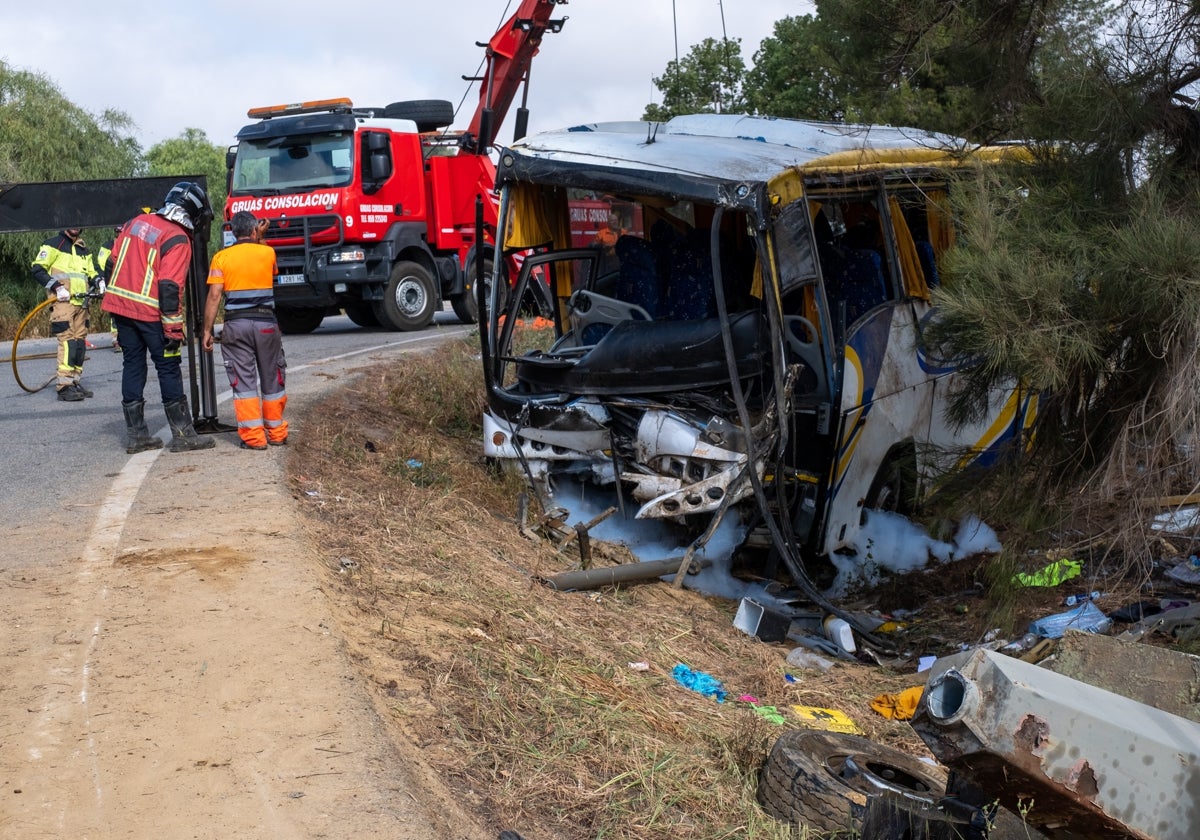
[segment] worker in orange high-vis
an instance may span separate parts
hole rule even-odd
[[[223,361],[231,387],[241,449],[260,450],[287,444],[288,425],[283,416],[287,400],[285,386],[285,361],[280,330],[275,317],[273,287],[276,266],[274,250],[261,242],[269,222],[257,220],[250,211],[239,211],[230,219],[230,230],[237,242],[215,254],[211,262],[204,318],[203,348],[210,352],[215,345],[214,325],[223,296],[225,305],[223,332],[220,339]]]

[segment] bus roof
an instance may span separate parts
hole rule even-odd
[[[498,182],[523,181],[564,186],[590,186],[614,192],[652,191],[703,200],[717,200],[729,184],[764,184],[790,171],[803,177],[837,173],[846,176],[872,171],[940,168],[956,165],[969,158],[1010,156],[1016,147],[978,147],[958,137],[911,128],[835,123],[737,115],[694,115],[678,117],[665,123],[621,122],[590,124],[536,134],[516,142],[501,154]]]

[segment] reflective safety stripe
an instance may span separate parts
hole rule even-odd
[[[159,304],[158,299],[150,292],[154,288],[155,266],[157,261],[158,249],[151,247],[148,252],[147,264],[140,291],[121,288],[115,285],[108,285],[107,293],[126,299],[157,308]],[[132,240],[126,237],[122,242],[110,276],[115,277],[119,276],[123,264]]]

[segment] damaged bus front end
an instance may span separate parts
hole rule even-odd
[[[807,581],[806,560],[862,551],[860,532],[871,508],[906,509],[948,471],[991,459],[1025,433],[1037,403],[1017,388],[997,390],[978,423],[952,424],[944,411],[957,369],[932,359],[919,342],[941,256],[954,242],[946,198],[951,172],[965,161],[1002,161],[1010,150],[970,148],[964,141],[917,130],[701,114],[664,123],[602,124],[531,136],[500,153],[501,218],[495,266],[518,254],[521,265],[510,299],[520,300],[526,287],[550,288],[554,301],[550,329],[531,332],[494,294],[481,338],[489,405],[485,420],[485,454],[520,468],[547,508],[577,480],[606,489],[633,520],[668,522],[679,528],[680,545],[701,543],[725,517],[737,517],[754,575]],[[599,199],[613,207],[609,234],[584,247],[571,238],[571,206]]]

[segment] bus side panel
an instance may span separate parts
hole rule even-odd
[[[917,457],[918,492],[935,486],[941,476],[974,464],[991,465],[1015,444],[1022,442],[1036,413],[1036,396],[1014,388],[995,389],[980,420],[957,426],[947,417],[947,408],[958,372],[944,367],[932,372],[918,351],[917,322],[929,305],[919,302],[910,302],[871,314],[852,334],[846,348],[840,407],[839,450],[830,485],[824,532],[824,550],[863,552],[858,536],[862,521],[862,511],[872,485],[893,446],[911,441]]]

